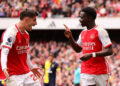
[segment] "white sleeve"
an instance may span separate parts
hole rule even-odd
[[[31,62],[30,58],[27,53],[27,62],[28,66],[30,69],[30,70],[34,67]]]
[[[7,48],[2,48],[1,53],[1,64],[2,70],[5,69],[7,69],[7,58],[9,51],[9,49]]]
[[[112,43],[106,30],[102,28],[101,27],[99,31],[98,29],[99,37],[100,41],[101,41],[104,48],[105,48],[112,44]]]
[[[82,46],[81,35],[80,33],[78,40],[77,39],[77,44],[80,46]]]
[[[6,47],[6,48],[12,48],[13,43],[15,42],[16,34],[15,31],[11,30],[11,27],[10,30],[6,30],[6,32],[4,33],[3,38],[2,37],[3,41],[1,45],[2,47]],[[11,30],[11,31],[10,31]]]

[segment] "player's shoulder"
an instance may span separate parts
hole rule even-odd
[[[53,63],[56,67],[58,64],[57,62],[53,62]]]
[[[83,33],[87,31],[86,27],[85,29],[82,30],[79,36]]]
[[[55,61],[55,65],[58,65],[57,61],[56,63]]]
[[[46,60],[45,64],[48,65],[50,64],[50,61]]]
[[[12,27],[7,28],[4,34],[7,35],[11,36],[16,35],[16,34],[18,31],[15,26],[10,26]]]
[[[94,29],[97,30],[99,32],[106,32],[106,29],[102,28],[104,27],[98,26]]]
[[[26,31],[24,32],[28,35],[30,34]]]
[[[82,30],[81,33],[87,31],[87,28],[86,28]]]

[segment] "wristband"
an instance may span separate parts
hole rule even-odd
[[[96,57],[96,53],[94,51],[92,54],[92,57]]]

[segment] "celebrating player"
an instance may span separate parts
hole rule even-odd
[[[106,30],[95,24],[96,14],[96,10],[94,8],[88,7],[86,7],[82,9],[80,13],[80,22],[83,27],[85,26],[88,28],[84,30],[83,30],[79,36],[79,38],[77,42],[75,42],[72,36],[72,34],[69,28],[65,25],[64,25],[66,29],[65,31],[65,35],[69,40],[73,49],[77,52],[80,52],[82,49],[83,55],[79,58],[82,60],[81,67],[81,80],[82,86],[108,86],[108,72],[109,74],[108,66],[106,62],[105,56],[111,55],[113,53],[110,39]]]
[[[37,24],[36,19],[36,18],[38,14],[34,10],[28,9],[24,9],[20,14],[20,21],[16,24],[10,27],[3,33],[1,43],[2,50],[1,51],[1,63],[2,71],[3,71],[5,75],[7,80],[6,85],[9,86],[40,86],[40,82],[39,81],[36,77],[40,77],[39,68],[34,68],[32,64],[31,63],[30,59],[27,54],[28,54],[29,44],[29,35],[27,31],[31,31],[32,30],[32,26],[35,26]],[[32,72],[29,71],[31,70]],[[1,75],[0,77],[2,77]]]

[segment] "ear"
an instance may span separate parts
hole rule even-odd
[[[29,20],[28,17],[25,17],[24,20],[26,22],[30,21]]]

